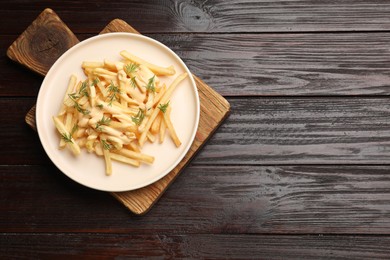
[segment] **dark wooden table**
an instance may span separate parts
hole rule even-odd
[[[119,257],[177,258],[298,259],[361,259],[390,258],[390,2],[383,0],[314,1],[310,0],[276,1],[94,1],[34,1],[9,0],[0,2],[0,114],[1,118],[0,189],[0,258],[69,259],[87,257],[99,259]],[[52,8],[81,40],[97,34],[114,18],[121,18],[144,34],[162,42],[174,50],[187,64],[191,71],[228,99],[232,108],[231,115],[202,150],[151,210],[145,216],[135,216],[108,194],[83,187],[69,180],[53,165],[44,152],[37,136],[24,122],[24,116],[35,102],[42,78],[12,62],[6,56],[6,49],[46,7]]]

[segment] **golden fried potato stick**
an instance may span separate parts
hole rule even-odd
[[[80,148],[73,138],[70,132],[67,131],[64,125],[58,117],[53,116],[52,118],[54,122],[56,128],[61,135],[61,139],[62,137],[70,148],[74,155],[79,155],[81,151],[80,152]]]
[[[124,163],[137,167],[141,166],[140,165],[140,162],[138,161],[127,157],[116,153],[110,153],[110,155],[111,159]]]
[[[94,69],[97,68],[102,68],[104,67],[104,63],[103,62],[89,61],[84,61],[81,66],[83,69],[90,68]]]
[[[177,148],[178,147],[181,145],[181,142],[178,137],[171,121],[170,116],[171,108],[170,106],[166,109],[168,110],[164,113],[163,114],[164,121],[167,126],[168,130],[171,137]]]
[[[67,88],[66,92],[63,99],[63,103],[62,104],[59,113],[58,111],[58,116],[64,115],[66,111],[66,107],[65,103],[69,98],[68,94],[69,95],[75,87],[76,85],[77,77],[75,75],[71,75]]]
[[[159,113],[156,118],[152,124],[150,131],[151,133],[155,135],[159,133],[160,129],[161,121],[162,121],[162,117]]]
[[[168,67],[161,67],[154,64],[148,62],[124,50],[120,52],[120,55],[126,59],[136,63],[144,65],[149,68],[152,72],[158,76],[160,75],[171,76],[175,74],[176,73],[173,66],[172,65]]]
[[[157,116],[160,111],[161,110],[157,107],[161,105],[161,104],[165,104],[169,99],[176,88],[188,75],[187,73],[183,73],[176,78],[169,87],[157,105],[153,110],[152,114],[151,114],[147,123],[143,130],[143,131],[139,139],[139,143],[141,147],[143,146],[146,140],[147,134],[153,122]]]
[[[105,149],[103,149],[103,154],[105,161],[105,163],[106,175],[109,176],[112,174],[112,168],[111,155],[109,150]]]
[[[163,143],[165,138],[166,126],[164,121],[163,118],[162,118],[159,131],[159,143]]]
[[[149,155],[143,154],[139,152],[137,152],[127,149],[123,148],[123,149],[117,151],[117,153],[127,157],[130,158],[144,162],[151,164],[154,162],[154,157]]]

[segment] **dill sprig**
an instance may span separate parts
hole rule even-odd
[[[69,133],[70,134],[65,133],[61,133],[61,138],[67,143],[73,143],[72,139],[72,135]]]
[[[158,107],[158,109],[160,109],[162,113],[165,113],[169,105],[170,101],[168,101],[168,102],[164,104],[160,104]]]
[[[137,125],[140,125],[142,122],[145,116],[144,109],[143,111],[140,107],[139,110],[137,114],[136,115],[136,116],[131,117],[132,121]]]
[[[111,118],[107,117],[106,117],[103,115],[101,119],[97,122],[95,129],[99,131],[103,130],[101,128],[101,126],[106,125],[108,126],[110,124],[111,120]]]
[[[75,97],[77,96],[73,95],[75,93],[67,95],[71,98],[70,99],[74,102],[74,108],[79,112],[85,115],[89,114],[90,112],[89,110],[82,108],[80,104],[74,99],[76,99]]]
[[[99,109],[103,109],[104,105],[103,104],[99,104],[95,106],[99,108]]]
[[[89,97],[88,88],[87,90],[88,85],[87,81],[83,81],[77,94],[76,92],[74,93],[68,94],[69,97],[74,101],[75,101],[83,96]]]
[[[109,98],[108,96],[109,100],[109,104],[111,105],[113,101],[118,100],[119,100],[119,96],[118,95],[120,92],[119,87],[114,85],[113,81],[111,79],[111,83],[109,87],[108,88],[108,89],[110,93]]]
[[[81,105],[75,101],[73,102],[75,103],[74,106],[78,112],[83,113],[81,114],[86,115],[90,113],[90,111],[81,107]]]
[[[81,95],[79,95],[75,93],[70,93],[72,94],[68,94],[69,98],[71,98],[73,101],[81,97],[79,96]]]
[[[87,80],[83,82],[79,90],[79,94],[82,96],[84,96],[89,97],[88,88],[87,90],[88,84]]]
[[[113,146],[108,142],[106,140],[102,139],[101,141],[103,148],[103,149],[107,150],[111,150]]]
[[[91,86],[96,86],[98,82],[100,82],[99,78],[96,78],[92,81]]]
[[[155,74],[153,77],[149,79],[147,86],[145,86],[146,89],[151,92],[155,92],[155,85],[154,83],[155,79]]]
[[[135,81],[136,76],[134,76],[130,78],[130,82],[133,88],[136,88],[136,79]]]
[[[135,73],[138,69],[139,65],[134,63],[130,63],[126,65],[125,66],[125,71],[128,76],[131,77],[131,74]]]

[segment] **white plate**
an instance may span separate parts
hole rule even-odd
[[[111,33],[93,37],[82,42],[71,48],[56,61],[47,74],[43,82],[38,95],[36,111],[36,120],[39,137],[46,152],[52,161],[62,172],[75,181],[90,188],[106,191],[128,191],[146,186],[162,178],[178,164],[187,152],[193,142],[198,125],[199,117],[199,99],[197,89],[192,75],[184,63],[174,52],[164,45],[150,38],[140,35],[125,33]],[[75,74],[80,79],[85,79],[81,66],[82,61],[102,61],[106,58],[117,62],[121,59],[119,52],[126,50],[148,61],[164,67],[174,65],[176,72],[175,76],[161,79],[168,85],[179,73],[187,72],[189,75],[175,91],[171,99],[172,111],[171,118],[182,144],[178,149],[167,135],[164,144],[154,143],[146,143],[141,152],[155,156],[155,162],[151,165],[143,164],[138,168],[113,161],[113,173],[110,177],[105,175],[105,166],[103,158],[89,153],[83,148],[81,155],[76,157],[68,150],[58,150],[59,137],[52,120],[52,116],[56,115],[59,109],[66,90],[70,75]]]

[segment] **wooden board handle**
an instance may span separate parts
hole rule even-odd
[[[48,8],[46,8],[35,20],[13,43],[7,50],[7,56],[14,61],[23,65],[33,71],[41,75],[46,75],[48,71],[55,61],[67,50],[79,42],[77,38],[69,28],[65,25],[54,11]]]

